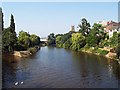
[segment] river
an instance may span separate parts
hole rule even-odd
[[[107,59],[101,56],[91,55],[93,54],[87,54],[82,52],[78,52],[64,49],[63,48],[49,47],[45,46],[47,47],[41,47],[39,51],[32,56],[28,58],[11,57],[7,55],[3,57],[3,88],[49,88],[118,88],[119,72],[118,73],[119,67],[119,63],[118,65],[117,61]],[[15,86],[15,82],[20,82],[23,81],[23,84],[19,84]],[[12,60],[14,60],[18,63],[11,63]]]

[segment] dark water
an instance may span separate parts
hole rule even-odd
[[[12,87],[17,88],[21,87],[22,88],[49,88],[63,88],[61,87],[68,88],[75,88],[73,87],[80,88],[102,88],[100,87],[107,88],[118,88],[119,72],[118,73],[119,67],[119,66],[117,62],[112,60],[109,60],[103,57],[87,54],[81,52],[77,52],[69,50],[61,49],[62,48],[48,47],[41,47],[41,48],[37,53],[32,56],[28,58],[9,57],[8,55],[4,56],[3,61],[3,87],[6,88],[10,88]],[[16,82],[21,82],[21,81],[25,82],[21,85],[22,84],[18,84],[16,87],[14,84]],[[18,63],[12,63],[10,62],[14,60],[18,61],[16,62]]]

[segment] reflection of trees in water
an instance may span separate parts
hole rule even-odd
[[[2,79],[3,85],[2,83],[3,87],[8,87],[11,82],[14,83],[16,79],[16,72],[17,64],[13,63],[10,62],[14,60],[14,58],[15,57],[6,55],[3,57],[2,68]],[[15,78],[10,77],[8,76],[12,76]],[[9,81],[7,83],[4,81]]]
[[[113,72],[117,80],[118,78],[120,81],[120,65],[116,62],[118,61],[112,61],[112,63],[111,63],[113,68]]]
[[[73,56],[76,60],[73,62],[77,64],[75,65],[78,66],[80,71],[80,73],[83,78],[89,76],[93,77],[90,79],[94,81],[99,81],[100,83],[100,80],[104,79],[103,76],[105,73],[106,70],[107,71],[109,76],[107,77],[111,78],[113,74],[114,76],[115,74],[116,79],[120,79],[120,68],[117,62],[106,58],[101,56],[97,56],[95,55],[77,52],[73,52],[72,54]],[[104,69],[105,69],[106,69],[105,72]]]
[[[15,86],[14,85],[15,82],[23,81],[29,78],[30,78],[31,73],[30,75],[30,69],[29,68],[31,67],[28,61],[31,61],[27,58],[21,58],[13,56],[5,55],[4,57],[3,55],[2,69],[2,73],[3,87]],[[15,63],[11,62],[14,60],[18,62]]]

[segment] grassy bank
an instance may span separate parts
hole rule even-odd
[[[84,47],[80,49],[80,51],[93,54],[98,55],[105,56],[105,57],[110,59],[119,60],[117,59],[117,55],[114,51],[114,53],[109,51],[110,50],[104,50],[103,48],[93,47]]]

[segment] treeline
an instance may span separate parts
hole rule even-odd
[[[6,27],[2,32],[2,51],[5,52],[13,52],[15,50],[19,51],[24,50],[26,50],[30,48],[31,47],[33,47],[37,45],[40,45],[40,37],[34,34],[32,34],[30,35],[29,33],[22,31],[19,32],[18,37],[15,31],[15,27],[14,16],[12,15],[11,14],[10,25],[7,29]]]
[[[109,34],[104,32],[104,28],[101,24],[93,23],[95,24],[91,27],[89,22],[84,18],[80,21],[82,22],[78,25],[79,31],[71,31],[65,34],[60,34],[54,35],[54,33],[50,34],[48,37],[48,45],[52,45],[54,44],[57,46],[55,47],[60,47],[68,49],[71,49],[77,51],[81,51],[79,50],[94,48],[93,52],[94,51],[102,54],[107,54],[108,52],[104,50],[99,50],[99,48],[109,47],[110,48],[114,48],[114,49],[116,52],[118,56],[119,59],[120,54],[120,50],[118,49],[120,46],[120,38],[119,40],[120,33],[114,32],[113,37],[109,38]]]

